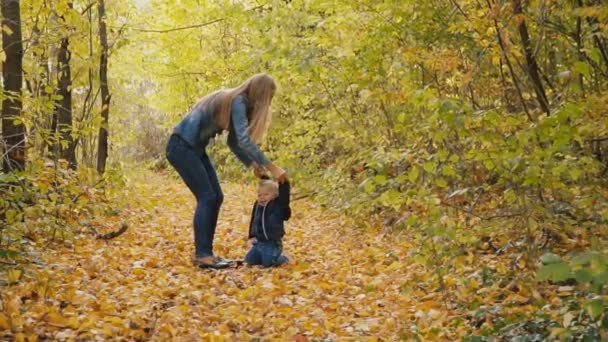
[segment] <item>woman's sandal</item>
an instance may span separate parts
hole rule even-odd
[[[193,257],[192,261],[194,265],[203,268],[221,269],[226,268],[232,266],[232,262],[229,261],[219,257],[214,257],[212,262],[210,263],[206,261],[203,261],[203,257]]]

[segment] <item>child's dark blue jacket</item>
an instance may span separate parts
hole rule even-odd
[[[278,197],[270,201],[264,206],[258,205],[257,200],[253,207],[249,229],[249,238],[255,238],[259,241],[280,241],[285,234],[284,221],[288,220],[291,216],[290,201],[290,185],[288,181],[279,184],[279,193]]]

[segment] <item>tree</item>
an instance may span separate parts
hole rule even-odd
[[[525,18],[523,11],[521,0],[515,0],[513,3],[513,14],[518,17],[518,29],[525,55],[527,65],[526,68],[527,73],[533,85],[537,100],[542,110],[548,115],[550,115],[549,103],[546,94],[539,72],[539,67],[534,54],[533,47],[531,43]]]
[[[25,129],[23,123],[19,120],[22,109],[21,90],[23,79],[23,70],[22,66],[23,62],[23,49],[21,29],[20,6],[19,0],[1,0],[2,27],[2,38],[3,48],[6,55],[6,59],[2,64],[2,70],[4,93],[4,97],[2,103],[2,135],[6,150],[6,157],[3,164],[4,171],[8,172],[16,168],[20,170],[24,168],[26,158],[25,139]]]
[[[101,112],[102,121],[99,133],[97,171],[102,175],[105,171],[107,158],[108,156],[108,130],[110,97],[107,77],[108,63],[108,47],[105,12],[105,0],[99,0],[98,6],[99,26],[99,36],[102,49],[101,53],[99,71],[100,78],[101,96],[102,103]]]
[[[57,58],[58,68],[58,86],[57,93],[62,98],[56,103],[53,121],[54,127],[53,131],[57,134],[60,140],[56,145],[56,154],[67,160],[71,168],[75,169],[77,164],[75,152],[75,142],[71,134],[73,129],[72,124],[72,85],[70,64],[71,54],[69,47],[69,38],[67,34],[61,40]],[[72,7],[70,2],[69,7]]]

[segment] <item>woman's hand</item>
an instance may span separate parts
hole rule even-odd
[[[254,162],[252,165],[254,176],[257,178],[263,178],[265,175],[266,177],[266,169],[258,164]]]
[[[287,175],[286,171],[285,171],[281,169],[283,171],[277,176],[276,177],[273,173],[274,178],[280,183],[281,183],[285,182],[288,178],[287,179]]]
[[[287,174],[285,170],[280,167],[279,167],[272,163],[271,163],[266,166],[266,167],[271,173],[274,179],[281,183],[283,183],[286,179],[287,181]]]

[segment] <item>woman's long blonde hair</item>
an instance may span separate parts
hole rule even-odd
[[[219,90],[206,96],[197,103],[195,107],[205,110],[210,108],[214,110],[213,114],[216,125],[224,130],[228,130],[230,123],[231,103],[234,97],[239,95],[243,95],[247,97],[249,105],[247,112],[248,124],[248,133],[251,139],[256,143],[261,142],[270,124],[271,118],[270,104],[276,90],[276,86],[274,80],[270,75],[261,73],[253,76],[237,87]]]

